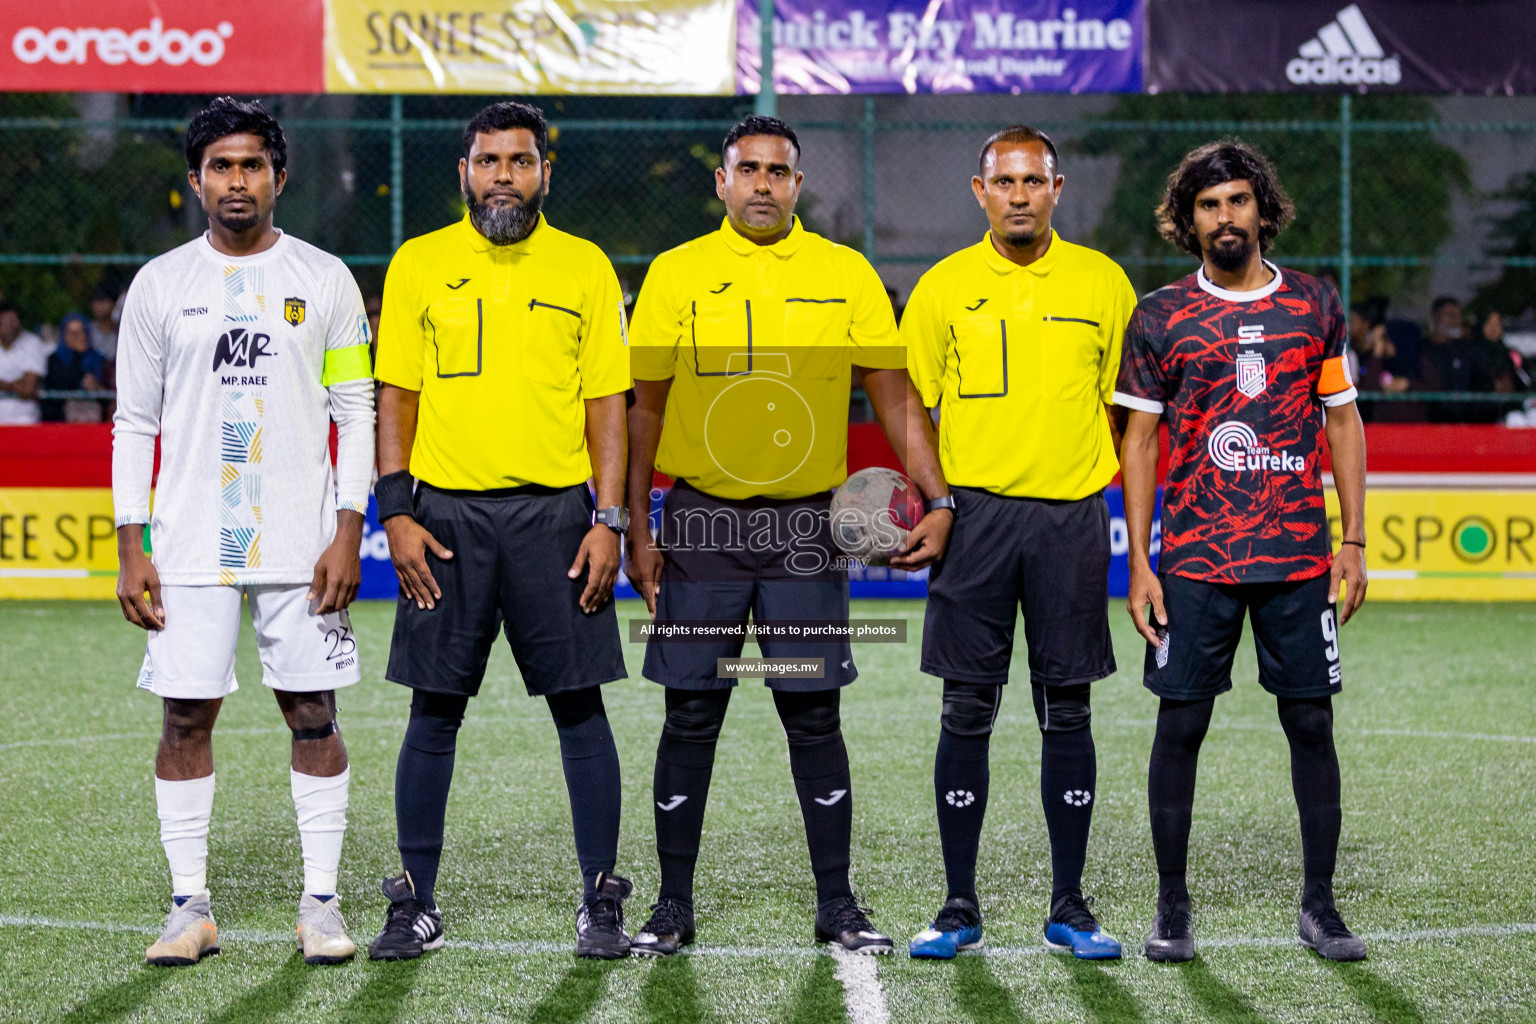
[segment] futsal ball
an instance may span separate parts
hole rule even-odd
[[[867,564],[884,566],[906,544],[909,533],[923,516],[923,500],[914,482],[902,473],[888,468],[872,467],[853,473],[834,494],[830,508],[830,520],[834,541],[843,552]]]

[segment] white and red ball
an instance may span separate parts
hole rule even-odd
[[[884,566],[906,544],[908,535],[924,514],[923,499],[915,483],[901,472],[884,467],[871,467],[852,473],[833,495],[830,510],[830,523],[834,541],[843,552],[867,564]]]

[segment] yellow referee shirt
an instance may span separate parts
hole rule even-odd
[[[896,370],[905,366],[888,294],[869,262],[857,252],[804,229],[797,217],[787,237],[771,246],[760,246],[740,235],[725,221],[719,230],[663,254],[654,261],[638,298],[630,334],[632,374],[639,380],[672,380],[656,464],[662,472],[715,496],[726,499],[803,497],[832,489],[846,479],[847,428],[852,366]]]
[[[541,215],[535,229],[520,243],[497,247],[473,228],[469,219],[405,242],[390,262],[383,298],[375,372],[380,381],[421,393],[410,471],[416,478],[441,488],[484,490],[534,483],[558,488],[586,481],[593,473],[585,444],[585,401],[623,392],[631,385],[621,288],[609,261],[594,244],[551,227]]]
[[[927,407],[940,406],[940,459],[947,482],[1010,496],[1074,501],[1099,491],[1112,480],[1119,468],[1103,406],[1111,401],[1120,362],[1123,333],[1138,299],[1122,268],[1098,251],[1064,241],[1053,232],[1050,246],[1041,258],[1022,268],[997,252],[989,237],[945,259],[922,276],[905,309],[900,329],[913,382]]]

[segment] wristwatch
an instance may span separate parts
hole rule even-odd
[[[931,512],[940,509],[947,509],[957,516],[958,510],[954,496],[950,494],[927,500],[924,504],[925,513]]]
[[[597,510],[594,514],[593,521],[594,525],[603,525],[617,533],[622,534],[627,531],[630,521],[630,513],[627,508],[620,506],[614,506]]]

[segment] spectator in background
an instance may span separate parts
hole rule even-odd
[[[0,425],[30,425],[39,421],[39,409],[36,397],[42,377],[46,374],[47,349],[37,335],[23,330],[19,313],[14,306],[0,300]]]
[[[61,343],[48,358],[43,388],[48,391],[102,391],[105,359],[93,343],[92,332],[86,318],[80,314],[68,314],[60,324]],[[84,399],[48,399],[41,402],[42,420],[49,422],[89,423],[102,421],[103,410],[100,401]]]
[[[116,291],[107,286],[100,286],[91,299],[91,330],[93,346],[107,361],[115,361],[117,344],[118,324],[118,296]]]
[[[1488,392],[1513,390],[1513,377],[1506,358],[1499,360],[1490,358],[1489,345],[1481,336],[1474,337],[1467,331],[1461,303],[1453,297],[1443,296],[1432,302],[1429,342],[1422,350],[1415,389],[1432,392]],[[1435,402],[1429,408],[1430,422],[1494,422],[1503,417],[1500,408],[1493,404]]]
[[[1378,296],[1352,304],[1348,320],[1349,352],[1357,386],[1362,393],[1401,394],[1410,388],[1410,378],[1402,372],[1396,347],[1389,335],[1385,315],[1388,301]],[[1397,423],[1422,421],[1425,412],[1420,403],[1378,400],[1361,402],[1362,415],[1368,421]]]
[[[1523,355],[1519,350],[1507,344],[1502,315],[1496,310],[1489,313],[1478,328],[1478,334],[1486,345],[1488,358],[1493,368],[1494,390],[1502,393],[1528,391],[1532,389],[1532,377]]]
[[[370,366],[376,353],[378,333],[382,308],[382,295],[375,291],[370,291],[365,297],[364,301],[365,313],[368,321],[370,345]]]

